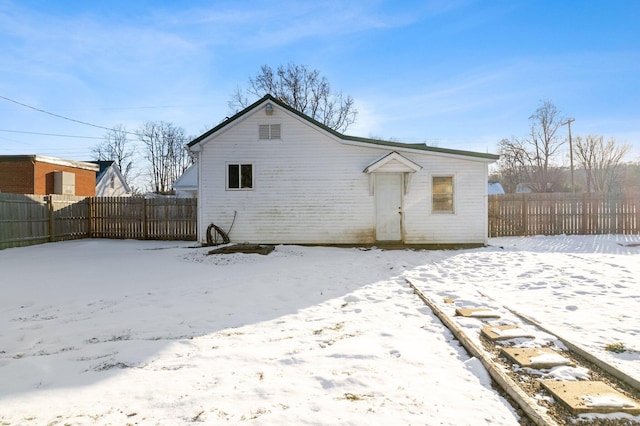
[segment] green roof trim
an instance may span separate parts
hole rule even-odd
[[[415,144],[396,142],[352,136],[343,134],[332,129],[312,118],[293,108],[269,94],[268,94],[231,117],[226,119],[218,125],[196,138],[188,144],[188,147],[192,147],[216,132],[242,117],[262,103],[267,101],[272,102],[282,108],[287,110],[303,119],[343,140],[348,141],[380,146],[409,149],[432,152],[472,157],[494,160],[498,160],[500,155],[470,151],[450,149],[430,146],[423,144]]]

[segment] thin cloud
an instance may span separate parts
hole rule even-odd
[[[163,16],[161,11],[157,16],[160,21],[176,27],[190,25],[195,33],[208,44],[215,45],[231,43],[249,48],[271,48],[283,46],[314,38],[337,38],[350,34],[369,31],[396,28],[410,25],[421,19],[421,13],[442,13],[442,6],[432,7],[423,12],[418,8],[409,10],[405,7],[394,11],[382,10],[382,2],[351,2],[325,1],[323,2],[292,2],[278,3],[277,8],[270,2],[260,2],[248,7],[244,4],[232,3],[222,6],[189,9],[172,16]]]

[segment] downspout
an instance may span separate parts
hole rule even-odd
[[[489,164],[485,163],[484,168],[485,166],[485,183],[483,187],[484,189],[484,204],[483,208],[484,212],[483,216],[484,226],[484,245],[488,245],[489,233],[489,220],[488,216],[489,212],[488,199],[488,176],[489,176],[488,172]]]
[[[205,232],[202,228],[204,227],[203,216],[203,208],[202,195],[203,193],[201,185],[202,167],[201,155],[202,151],[198,150],[199,151],[192,151],[196,157],[197,165],[197,195],[196,193],[197,201],[197,210],[196,237],[198,242],[202,243],[205,239],[203,232]]]

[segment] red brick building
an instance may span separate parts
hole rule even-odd
[[[97,164],[55,158],[36,155],[0,155],[0,192],[24,194],[36,194],[40,195],[57,194],[84,196],[95,196],[96,180],[96,172],[100,169]]]

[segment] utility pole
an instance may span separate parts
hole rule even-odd
[[[573,154],[572,144],[571,129],[571,123],[575,121],[575,119],[573,118],[569,118],[564,122],[560,124],[563,125],[567,124],[568,126],[569,145],[570,149],[570,163],[571,185],[571,190],[573,194],[575,192],[574,177]]]

